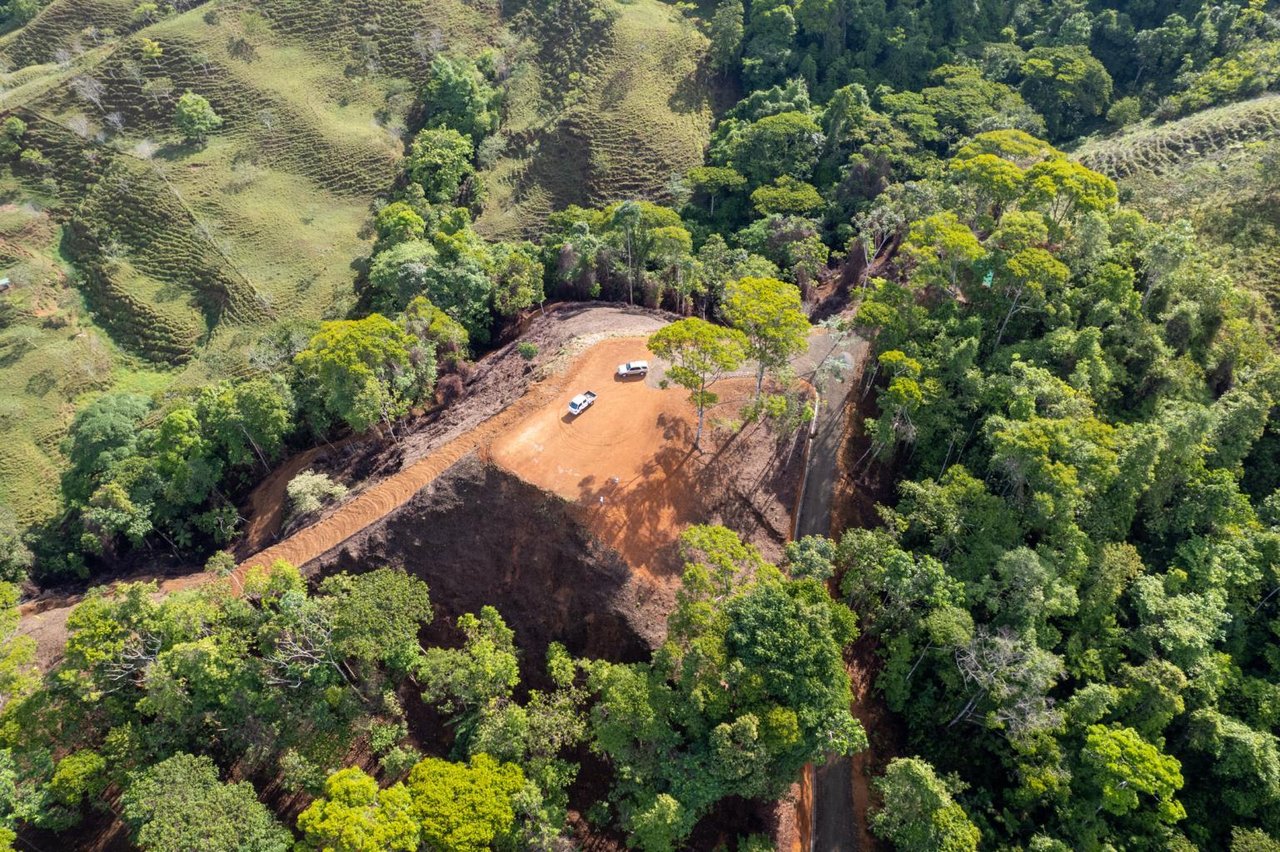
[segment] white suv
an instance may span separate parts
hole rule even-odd
[[[647,374],[649,366],[647,361],[631,361],[617,366],[617,376],[622,377],[643,376]]]

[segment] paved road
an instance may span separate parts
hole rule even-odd
[[[811,337],[808,365],[797,365],[797,370],[810,379],[817,365],[828,359],[839,359],[845,363],[841,378],[828,380],[823,388],[823,403],[816,420],[816,432],[810,451],[808,475],[797,526],[797,537],[807,535],[826,535],[830,533],[832,501],[844,424],[845,403],[858,378],[858,366],[867,355],[868,343],[854,336],[839,343],[825,336]],[[850,758],[830,756],[824,765],[815,766],[811,846],[809,852],[855,852],[857,831],[854,815],[853,767]]]

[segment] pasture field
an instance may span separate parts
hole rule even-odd
[[[478,228],[490,236],[533,235],[549,211],[569,203],[593,204],[625,196],[666,198],[670,177],[698,161],[712,121],[701,59],[708,42],[678,11],[653,0],[617,5],[618,19],[600,55],[569,83],[541,70],[541,47],[508,23],[496,5],[448,0],[358,0],[351,2],[212,0],[167,17],[135,14],[134,0],[53,0],[27,25],[0,40],[0,109],[28,124],[21,145],[40,154],[38,162],[15,165],[3,178],[0,272],[18,285],[2,295],[0,395],[0,498],[30,522],[56,514],[56,481],[62,462],[58,445],[76,409],[101,392],[128,388],[164,398],[211,380],[244,373],[253,341],[276,321],[343,316],[354,302],[353,284],[372,246],[371,211],[396,182],[415,103],[435,55],[498,56],[511,107],[484,176],[489,190]],[[203,146],[184,143],[171,123],[176,100],[187,89],[205,96],[225,123]]]
[[[1189,218],[1222,265],[1239,281],[1264,295],[1274,310],[1280,308],[1280,259],[1274,248],[1280,241],[1280,197],[1263,183],[1258,167],[1260,152],[1266,147],[1280,145],[1280,95],[1273,94],[1204,111],[1167,124],[1143,124],[1119,134],[1087,141],[1074,153],[1084,164],[1114,176],[1121,186],[1122,199],[1160,222],[1179,217]]]

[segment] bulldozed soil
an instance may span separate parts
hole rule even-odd
[[[383,566],[399,567],[427,582],[436,617],[423,636],[425,644],[456,645],[462,637],[454,629],[457,616],[494,605],[516,634],[526,681],[541,686],[547,644],[558,640],[576,654],[625,661],[642,660],[660,641],[665,628],[665,607],[617,553],[599,542],[574,506],[471,454],[386,517],[306,565],[306,574],[317,577],[345,571],[357,573]]]
[[[624,557],[632,569],[663,587],[678,578],[682,566],[677,550],[678,533],[691,524],[724,523],[776,559],[789,532],[791,504],[801,470],[800,436],[781,440],[761,424],[749,424],[743,430],[716,428],[725,420],[737,425],[738,412],[754,393],[754,381],[746,377],[725,378],[713,386],[721,401],[709,411],[700,450],[693,447],[698,416],[684,389],[662,388],[663,374],[657,361],[647,377],[622,379],[614,374],[617,363],[648,358],[643,339],[622,338],[597,344],[576,365],[565,391],[511,428],[490,447],[489,456],[503,468],[580,506],[592,531]],[[600,395],[592,407],[576,417],[567,413],[568,398],[587,389]]]

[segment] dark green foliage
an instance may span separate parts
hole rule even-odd
[[[250,783],[223,784],[212,761],[206,757],[180,753],[142,772],[130,783],[123,796],[122,803],[125,819],[133,829],[136,842],[144,852],[199,848],[211,852],[243,852],[250,849],[265,852],[286,852],[293,842],[290,834],[257,799],[256,792]]]
[[[895,506],[882,509],[885,529],[849,531],[834,554],[843,593],[880,640],[885,667],[877,685],[908,725],[911,747],[942,772],[956,774],[968,787],[947,792],[981,829],[983,845],[1026,845],[1039,835],[1078,849],[1123,843],[1133,848],[1225,847],[1234,830],[1275,831],[1280,795],[1274,715],[1257,704],[1261,681],[1274,680],[1280,659],[1263,648],[1274,639],[1280,534],[1266,499],[1275,489],[1267,424],[1275,400],[1277,366],[1247,298],[1216,277],[1184,226],[1157,227],[1115,206],[1115,185],[1024,135],[1005,131],[977,135],[948,166],[961,190],[909,226],[902,256],[911,273],[901,282],[879,281],[861,306],[857,322],[875,331],[879,419],[868,427],[881,458],[895,458],[903,474]],[[905,848],[937,848],[939,826],[963,822],[931,816],[949,807],[939,793],[927,813],[910,820],[887,808],[880,827]]]
[[[474,145],[498,128],[498,117],[495,109],[497,94],[481,76],[474,63],[465,59],[455,59],[439,56],[432,61],[430,77],[423,91],[424,110],[428,127],[451,128],[471,138]]]
[[[402,711],[387,691],[416,662],[418,630],[432,617],[426,587],[418,580],[388,569],[330,578],[310,597],[296,571],[284,564],[269,571],[252,570],[243,578],[155,600],[155,585],[125,584],[110,597],[94,592],[69,616],[65,657],[36,692],[13,693],[4,708],[3,746],[15,755],[19,787],[36,795],[21,817],[59,828],[73,823],[109,783],[125,788],[124,813],[141,848],[285,849],[290,841],[245,782],[223,786],[209,754],[249,772],[275,773],[277,761],[333,767],[377,716],[399,717]],[[66,753],[55,765],[49,758]]]
[[[857,635],[850,612],[835,604],[815,580],[786,580],[753,549],[723,527],[691,527],[682,538],[689,558],[676,610],[669,619],[668,640],[650,665],[590,664],[589,686],[599,697],[590,717],[596,747],[615,765],[617,799],[634,844],[645,851],[674,849],[700,816],[721,797],[731,795],[768,798],[778,795],[803,764],[826,750],[849,754],[866,744],[862,728],[849,714],[850,694],[841,649]]]

